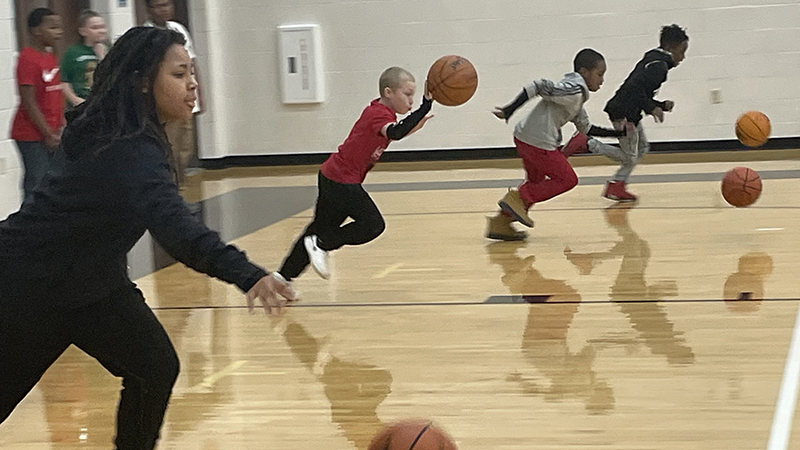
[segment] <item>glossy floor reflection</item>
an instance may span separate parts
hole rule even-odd
[[[783,337],[791,333],[796,305],[783,302],[763,303],[758,316],[733,314],[721,303],[676,304],[667,309],[672,322],[686,331],[695,356],[693,364],[678,364],[655,352],[659,341],[637,336],[616,305],[568,303],[517,305],[427,306],[305,308],[293,310],[286,318],[274,321],[236,309],[194,311],[187,315],[173,310],[160,313],[178,349],[184,367],[165,423],[162,448],[207,448],[366,449],[369,439],[383,424],[404,417],[434,417],[455,436],[461,448],[560,448],[564,445],[583,446],[607,445],[616,448],[754,448],[766,442],[788,344]],[[109,448],[118,381],[80,352],[71,348],[2,429],[4,449],[35,442],[44,448]]]
[[[566,195],[532,209],[536,224],[527,243],[491,243],[483,238],[484,217],[494,211],[504,182],[520,174],[516,171],[488,170],[377,173],[369,189],[387,219],[387,232],[373,243],[335,253],[332,280],[324,281],[308,271],[295,282],[303,301],[280,319],[247,314],[240,291],[163,259],[156,245],[142,241],[131,257],[132,273],[176,345],[182,367],[162,434],[161,449],[295,449],[366,450],[372,436],[386,424],[402,418],[433,418],[452,434],[462,450],[595,448],[634,449],[743,449],[766,448],[798,307],[796,268],[800,262],[796,225],[800,216],[799,181],[788,177],[800,162],[753,163],[765,179],[763,196],[752,209],[732,209],[722,202],[717,181],[729,164],[643,166],[635,190],[642,200],[632,208],[613,207],[598,195],[603,186],[592,181],[614,168],[581,168],[585,183]],[[69,348],[0,430],[0,447],[6,449],[110,449],[120,382],[80,351]],[[211,179],[197,184],[204,220],[265,266],[275,268],[311,215],[314,173],[296,175]],[[796,432],[791,445],[800,446]]]

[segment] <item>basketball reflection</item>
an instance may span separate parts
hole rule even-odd
[[[515,253],[525,243],[494,243],[486,246],[490,261],[500,266],[503,270],[502,282],[510,289],[512,294],[519,294],[532,303],[528,308],[528,316],[521,347],[524,358],[548,380],[542,381],[519,372],[510,373],[508,380],[519,384],[525,394],[540,396],[547,402],[557,402],[573,399],[583,401],[588,412],[594,414],[605,414],[613,410],[615,402],[613,390],[609,383],[598,377],[594,370],[595,350],[589,343],[577,352],[572,352],[567,341],[569,329],[580,305],[581,297],[577,291],[562,280],[545,278],[533,265],[535,256],[521,258]]]
[[[569,248],[565,249],[565,255],[578,269],[581,274],[589,274],[596,265],[605,260],[621,258],[620,270],[610,290],[610,298],[628,318],[633,329],[638,332],[638,337],[651,351],[653,355],[664,356],[669,364],[678,365],[692,364],[695,359],[694,351],[687,345],[683,332],[676,331],[665,310],[659,301],[667,297],[673,297],[678,295],[677,283],[673,280],[650,283],[646,280],[645,275],[651,254],[649,245],[631,228],[628,216],[631,208],[624,205],[620,206],[615,205],[604,210],[604,217],[607,224],[619,234],[620,239],[609,251],[593,253],[574,253]],[[611,341],[599,339],[599,343],[608,343]]]
[[[764,292],[764,279],[773,272],[773,261],[771,256],[762,252],[752,252],[739,257],[737,271],[731,274],[727,279],[723,288],[723,298],[730,311],[741,313],[756,312],[760,307],[761,303],[765,297]]]

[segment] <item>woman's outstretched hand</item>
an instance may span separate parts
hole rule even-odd
[[[289,283],[277,272],[273,273],[262,278],[247,292],[247,301],[248,309],[251,314],[255,312],[255,301],[257,297],[268,315],[280,315],[285,307],[297,300],[297,295]]]

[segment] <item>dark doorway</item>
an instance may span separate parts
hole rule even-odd
[[[175,7],[175,17],[173,20],[182,24],[191,32],[192,28],[189,19],[188,5],[187,0],[173,0]],[[136,16],[136,25],[142,25],[148,18],[147,8],[145,0],[135,0],[134,4]]]
[[[78,33],[78,17],[81,10],[90,8],[90,0],[14,0],[15,6],[15,18],[18,47],[18,51],[29,44],[29,35],[27,25],[28,14],[35,9],[41,7],[45,7],[50,9],[61,16],[64,24],[64,36],[54,50],[54,51],[59,60],[67,48],[80,41],[80,37]]]

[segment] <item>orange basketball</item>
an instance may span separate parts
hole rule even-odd
[[[430,421],[424,420],[406,420],[388,426],[375,437],[368,448],[370,450],[457,450],[455,443],[449,435]]]
[[[750,205],[756,201],[759,197],[762,189],[762,183],[760,177],[756,171],[745,167],[736,167],[728,172],[724,178],[721,185],[722,194],[726,201],[733,206],[738,207],[745,207]]]
[[[754,148],[759,147],[765,144],[769,138],[771,131],[771,124],[769,118],[763,113],[759,111],[750,111],[741,115],[736,122],[736,135],[740,142],[746,146]]]
[[[429,70],[427,77],[428,88],[436,101],[445,106],[456,106],[461,105],[468,101],[476,91],[478,83],[478,75],[472,63],[465,58],[455,55],[448,55],[440,58],[433,64]]]

